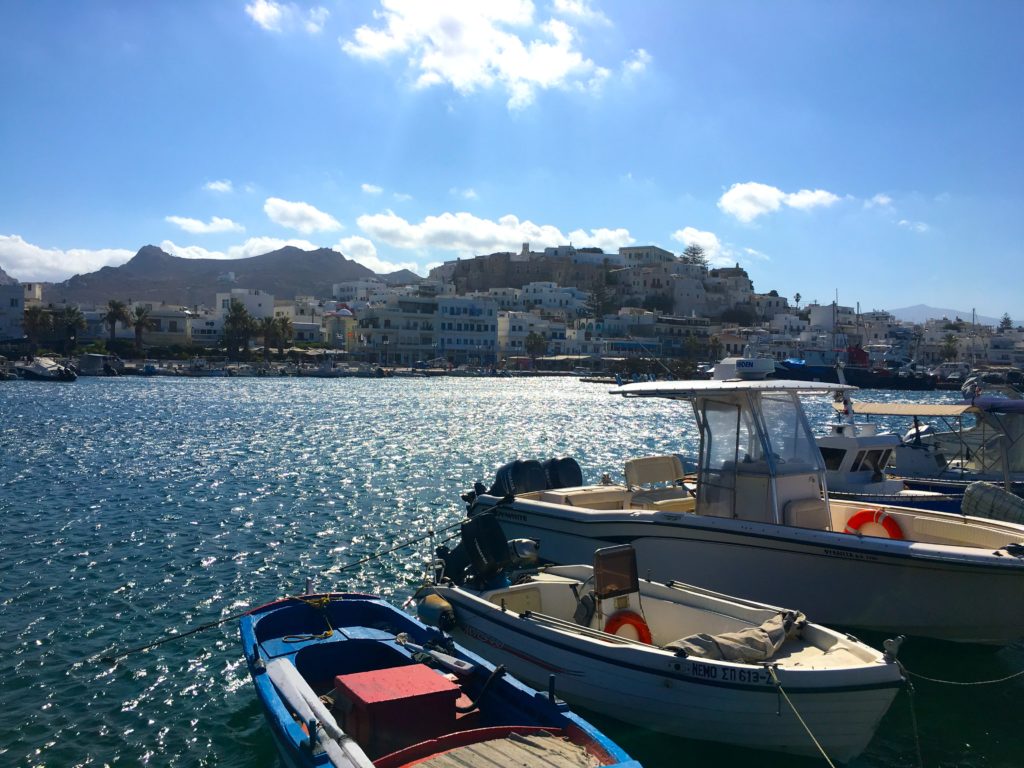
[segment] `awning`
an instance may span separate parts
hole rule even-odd
[[[970,411],[977,410],[971,403],[957,404],[901,403],[890,403],[851,401],[853,414],[862,415],[921,417],[958,417]],[[844,404],[840,402],[833,402],[833,407],[840,412],[844,412]]]

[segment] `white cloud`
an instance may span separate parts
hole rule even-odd
[[[293,3],[283,3],[276,0],[254,0],[245,6],[245,11],[257,25],[267,31],[279,33],[300,28],[311,34],[320,34],[331,12],[322,6],[314,7],[305,12]]]
[[[897,222],[898,226],[917,233],[924,233],[929,231],[930,229],[929,225],[923,222],[915,221],[911,221],[904,219]]]
[[[684,247],[695,245],[702,248],[710,266],[731,266],[736,260],[732,250],[724,246],[716,234],[709,231],[702,231],[692,227],[686,227],[672,233],[671,238],[683,244]]]
[[[47,281],[54,282],[62,281],[75,274],[89,273],[106,266],[119,266],[132,258],[136,252],[125,249],[72,249],[66,250],[45,248],[28,242],[18,235],[0,235],[0,266],[11,276],[23,282]]]
[[[783,204],[789,207],[800,209],[831,206],[839,200],[839,196],[824,190],[812,190],[804,189],[794,193],[787,193],[773,186],[755,182],[734,183],[721,197],[718,202],[718,208],[747,224],[762,215],[778,211]]]
[[[367,194],[378,195],[382,193],[383,191],[382,187],[375,185],[367,183],[363,183],[361,186],[362,191]]]
[[[308,11],[304,25],[306,31],[311,34],[319,34],[322,30],[330,14],[329,10],[321,6],[318,6]]]
[[[824,190],[810,190],[804,189],[795,193],[787,194],[784,199],[785,204],[790,207],[800,209],[807,209],[817,207],[828,207],[839,201],[839,196]]]
[[[457,188],[450,188],[449,194],[471,200],[479,199],[476,191],[472,188],[461,189]]]
[[[632,76],[642,74],[653,59],[651,55],[645,50],[641,48],[634,52],[632,57],[623,63],[623,69],[626,74]]]
[[[213,217],[207,222],[191,218],[175,216],[166,216],[165,220],[192,234],[203,234],[229,232],[241,232],[245,230],[243,226],[229,219],[220,217]]]
[[[412,68],[417,88],[448,84],[461,94],[502,86],[508,94],[508,109],[521,109],[533,103],[537,91],[556,88],[594,91],[609,75],[577,49],[575,30],[564,21],[553,18],[539,24],[534,23],[534,4],[529,0],[493,0],[489,2],[474,0],[381,0],[382,9],[375,14],[382,23],[380,27],[361,26],[355,31],[353,39],[342,41],[342,49],[354,58],[381,61],[400,54]],[[581,11],[587,8],[587,3],[566,3]],[[537,34],[541,39],[526,39]]]
[[[294,202],[272,197],[265,200],[264,211],[271,220],[281,226],[296,230],[303,234],[309,234],[319,231],[334,231],[342,229],[342,225],[333,217],[309,204],[304,202]]]
[[[360,236],[352,236],[340,240],[333,248],[348,258],[370,269],[378,274],[385,274],[405,269],[421,274],[425,274],[416,262],[391,262],[380,258],[372,241]]]
[[[890,207],[893,201],[891,197],[883,193],[880,193],[875,195],[864,203],[864,208],[883,207]]]
[[[599,247],[612,250],[634,242],[626,229],[599,229],[588,232],[577,230],[566,236],[557,227],[519,220],[515,215],[506,215],[496,221],[479,218],[467,212],[449,213],[426,217],[418,224],[411,223],[391,211],[385,213],[360,216],[357,221],[359,227],[377,240],[395,247],[415,250],[438,249],[469,255],[511,250],[518,251],[524,242],[529,242],[534,249],[565,244],[570,242],[579,247]]]
[[[589,0],[553,0],[552,7],[553,12],[559,15],[572,17],[582,22],[610,26],[611,22],[603,12],[592,9]]]
[[[207,182],[204,186],[205,190],[223,193],[229,193],[233,191],[233,183],[229,180],[218,180]]]
[[[285,9],[283,5],[273,0],[253,0],[253,2],[245,6],[245,11],[259,26],[268,31],[280,32],[285,14]]]
[[[395,200],[403,202],[408,201],[412,199],[412,195],[405,193],[401,193],[395,192],[393,196]]]

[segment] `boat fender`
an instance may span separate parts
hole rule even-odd
[[[438,594],[430,592],[417,604],[417,616],[426,624],[437,627],[443,631],[448,631],[456,627],[456,621],[454,611],[450,603]]]
[[[881,509],[865,509],[857,512],[848,519],[845,529],[846,534],[859,534],[862,527],[867,524],[872,523],[878,524],[883,528],[889,539],[898,540],[904,539],[904,534],[898,522]]]
[[[640,642],[648,644],[652,643],[652,634],[649,627],[643,617],[639,614],[630,610],[622,610],[610,616],[607,621],[604,628],[605,632],[613,635],[618,634],[619,630],[626,626],[630,626],[635,631]]]

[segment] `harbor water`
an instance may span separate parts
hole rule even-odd
[[[620,479],[625,458],[671,452],[695,455],[696,434],[688,403],[612,398],[605,387],[563,378],[240,379],[128,378],[82,380],[69,384],[0,381],[0,766],[273,766],[278,761],[248,679],[234,620],[110,663],[99,658],[227,618],[286,594],[300,593],[309,577],[320,590],[374,592],[400,604],[416,589],[431,542],[428,532],[456,524],[465,510],[458,495],[511,459],[575,456],[590,483],[607,471]],[[858,766],[917,766],[952,766],[1019,767],[1024,761],[1019,725],[1024,697],[1024,676],[993,685],[947,685],[923,678],[968,682],[1007,678],[1024,668],[1024,644],[992,652],[907,641],[900,656],[915,677],[913,696],[901,692]],[[592,718],[648,768],[710,764],[809,765],[813,762],[667,738],[596,717]],[[954,398],[944,393],[870,393],[891,399]],[[832,417],[829,401],[808,406],[820,425]],[[415,538],[419,543],[388,555],[382,553]]]

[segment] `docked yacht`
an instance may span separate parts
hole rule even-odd
[[[77,374],[70,368],[60,364],[48,357],[34,357],[28,362],[15,363],[14,368],[17,375],[25,379],[44,381],[58,381],[62,382],[73,381],[77,380]]]
[[[630,542],[637,551],[641,573],[658,581],[679,580],[722,592],[774,604],[794,605],[822,624],[962,642],[1002,645],[1024,637],[1024,525],[895,505],[866,506],[830,499],[823,460],[801,404],[800,393],[828,394],[837,387],[826,383],[768,380],[649,382],[618,387],[611,392],[629,398],[666,398],[691,402],[700,434],[699,466],[693,493],[685,486],[681,462],[676,455],[637,458],[625,463],[625,483],[584,484],[578,465],[545,472],[538,461],[507,465],[490,488],[480,484],[465,497],[470,516],[492,510],[510,536],[539,539],[545,559],[560,564],[589,562],[596,547]]]

